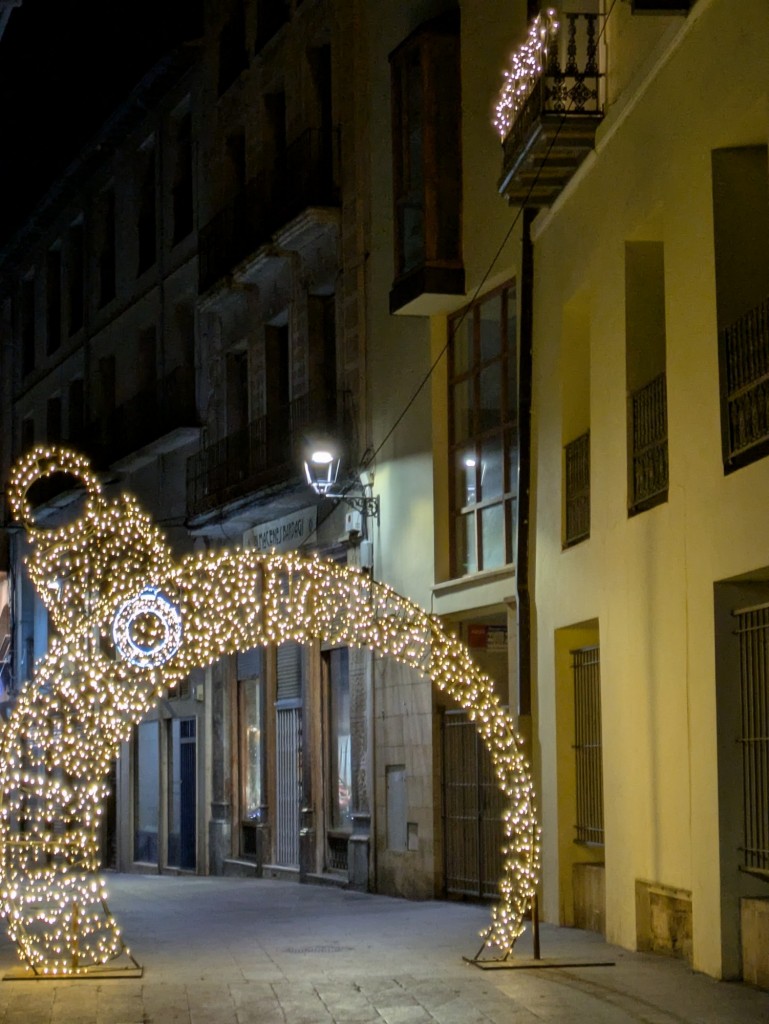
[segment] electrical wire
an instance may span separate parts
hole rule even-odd
[[[539,179],[557,139],[567,120],[574,98],[570,97],[568,103],[556,128],[551,142],[538,167],[534,178],[525,196],[482,278],[474,290],[470,301],[455,322],[454,332],[460,327],[468,313],[473,307],[484,285],[493,271],[517,224]],[[362,464],[363,467],[371,464],[400,424],[432,376],[449,347],[450,339],[447,339],[441,350],[435,358],[421,381],[401,412],[381,441]],[[596,38],[595,44],[597,48],[605,31],[607,23],[618,0],[612,0]]]

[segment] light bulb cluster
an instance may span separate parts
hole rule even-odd
[[[132,730],[159,698],[195,668],[255,647],[292,641],[368,647],[426,675],[468,710],[492,756],[499,784],[509,802],[505,817],[504,874],[485,940],[508,954],[523,928],[523,918],[536,885],[539,867],[539,837],[530,772],[511,718],[500,706],[491,680],[475,666],[466,648],[421,608],[360,571],[314,557],[239,549],[193,554],[175,563],[161,533],[130,495],[108,501],[85,459],[64,449],[43,446],[30,452],[14,469],[10,489],[11,513],[28,527],[32,551],[28,568],[59,634],[22,693],[0,739],[0,841],[2,845],[1,907],[21,957],[38,973],[83,972],[126,951],[114,918],[107,908],[99,867],[98,831],[110,763]],[[34,523],[26,492],[36,479],[64,469],[83,480],[88,494],[81,519],[60,529],[42,530]]]
[[[503,72],[504,83],[494,113],[493,124],[502,139],[506,137],[518,114],[522,109],[536,82],[543,72],[549,47],[557,35],[559,24],[556,10],[551,8],[537,15],[532,23],[526,42],[511,55],[509,69]]]

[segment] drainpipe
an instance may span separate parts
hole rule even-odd
[[[518,483],[518,513],[516,547],[516,575],[518,638],[518,717],[530,718],[532,712],[531,671],[531,617],[529,579],[531,448],[532,358],[534,262],[531,224],[539,210],[526,208],[523,213],[520,326],[519,376],[519,460]]]

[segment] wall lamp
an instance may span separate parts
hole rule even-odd
[[[375,518],[379,522],[379,497],[372,494],[373,479],[373,471],[363,470],[356,476],[352,476],[346,484],[338,485],[337,482],[342,459],[336,447],[328,442],[310,444],[307,449],[304,464],[305,475],[308,484],[319,496],[343,501],[360,514]]]

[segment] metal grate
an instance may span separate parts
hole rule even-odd
[[[447,711],[443,717],[444,783],[444,823],[446,886],[447,893],[481,897],[498,897],[498,880],[503,874],[503,818],[505,802],[496,777],[492,760],[481,739],[474,724],[464,711]]]
[[[565,446],[565,531],[564,542],[567,547],[575,544],[589,537],[590,533],[590,435],[588,431]]]
[[[576,787],[576,804],[577,818],[575,826],[577,842],[604,845],[602,745],[600,686],[600,650],[598,646],[571,651],[574,680]]]
[[[348,868],[348,843],[349,839],[348,835],[339,835],[327,834],[328,848],[328,860],[327,865],[329,870],[347,872]]]
[[[668,491],[668,443],[666,385],[666,374],[662,373],[647,384],[631,394],[631,426],[632,448],[631,497],[630,505],[631,511],[641,511],[666,499]]]
[[[722,364],[722,386],[725,392],[724,459],[726,464],[734,462],[740,465],[740,456],[752,454],[751,450],[769,440],[769,297],[719,333]],[[760,450],[755,452],[756,457],[761,454]]]
[[[276,831],[276,858],[279,865],[294,867],[299,866],[299,836],[302,787],[301,772],[301,707],[276,708],[276,786],[277,794]]]
[[[740,738],[743,765],[744,851],[744,866],[746,870],[769,875],[769,605],[736,612],[738,624],[737,634],[739,641],[742,734]]]

